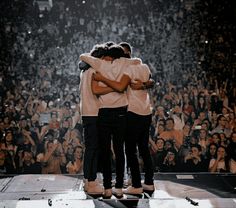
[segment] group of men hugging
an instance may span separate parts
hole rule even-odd
[[[84,189],[89,194],[102,194],[104,198],[110,198],[113,194],[118,197],[122,197],[123,193],[130,194],[140,194],[144,191],[154,191],[153,174],[153,167],[148,146],[149,136],[149,129],[151,122],[151,107],[149,95],[147,89],[153,86],[153,80],[151,80],[151,73],[149,67],[138,58],[132,58],[132,49],[129,43],[123,42],[117,44],[113,42],[106,43],[94,46],[90,53],[81,54],[79,67],[81,71],[80,78],[80,93],[81,97],[80,108],[84,131],[85,150],[84,161]],[[123,188],[125,167],[125,158],[127,158],[127,165],[130,170],[132,184],[125,189]],[[145,168],[144,184],[141,183],[141,178],[138,159],[138,153],[142,157]],[[112,150],[115,156],[115,171],[116,175],[114,188],[112,185],[112,170],[111,166]],[[103,173],[103,186],[96,179],[98,171]]]

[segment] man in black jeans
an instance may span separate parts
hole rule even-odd
[[[105,189],[104,193],[104,197],[111,197],[112,193],[118,197],[122,197],[123,193],[122,191],[124,174],[124,165],[125,161],[124,152],[124,141],[126,125],[126,115],[128,102],[127,97],[125,93],[112,92],[107,94],[99,96],[100,106],[98,117],[99,141],[101,147],[103,163],[103,172],[104,182],[103,184]],[[80,57],[81,60],[89,64],[93,68],[109,77],[109,79],[114,80],[119,80],[123,74],[127,74],[126,69],[128,65],[133,64],[140,64],[140,60],[134,60],[125,58],[121,58],[124,54],[123,48],[119,46],[115,45],[107,49],[107,54],[100,59],[92,57],[87,54],[82,54]],[[116,181],[115,188],[111,189],[112,184],[111,157],[111,141],[112,139],[116,160]],[[95,84],[96,86],[95,82],[92,85],[92,91]],[[128,79],[124,78],[127,83]],[[95,94],[97,93],[93,91]]]
[[[85,63],[80,62],[80,67],[81,71],[80,76],[80,112],[82,117],[83,129],[85,144],[84,165],[83,167],[85,183],[84,187],[84,191],[91,195],[98,195],[103,194],[104,191],[103,186],[100,185],[96,179],[98,171],[102,171],[98,169],[99,156],[99,152],[98,131],[98,127],[97,125],[98,121],[99,101],[96,95],[93,94],[92,87],[92,77],[95,70]],[[100,58],[104,55],[105,51],[103,47],[96,47],[91,54],[92,56]],[[101,87],[97,85],[93,90],[95,90],[97,94],[104,94],[114,91],[108,87]]]
[[[99,73],[96,74],[94,78],[97,80],[101,81],[115,90],[119,92],[123,92],[127,88],[128,107],[127,118],[127,123],[126,130],[127,128],[125,143],[127,159],[128,165],[130,166],[132,181],[132,186],[131,186],[124,190],[123,189],[124,193],[133,194],[139,194],[143,192],[143,189],[149,191],[154,191],[153,176],[153,167],[151,158],[148,146],[149,136],[149,130],[151,122],[151,108],[149,96],[145,86],[142,84],[148,82],[150,78],[150,71],[147,65],[143,64],[136,65],[130,65],[127,69],[127,73],[123,75],[119,81],[115,81],[103,76]],[[145,170],[145,178],[143,186],[141,184],[141,179],[137,155],[137,145],[144,162]],[[123,43],[119,44],[125,49],[127,55],[125,56],[130,58],[131,52],[131,46],[127,43]],[[138,84],[131,83],[137,79],[140,80]],[[140,91],[140,81],[142,86]],[[133,89],[127,86],[131,85]]]

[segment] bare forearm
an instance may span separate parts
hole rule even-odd
[[[140,81],[142,80],[135,80],[135,82],[130,85],[133,90],[144,90],[152,88],[154,86],[155,82],[155,81],[151,79],[145,82]]]
[[[116,91],[121,93],[125,91],[130,83],[131,81],[130,77],[128,75],[124,74],[121,78],[120,81],[112,80],[108,79],[105,77],[103,77],[103,79],[101,81]]]
[[[120,82],[114,81],[104,78],[104,79],[105,80],[101,81],[116,91],[121,92],[123,92],[126,88],[126,86],[122,85]]]
[[[81,54],[80,56],[80,60],[83,61],[91,66],[92,68],[97,69],[99,68],[99,59],[91,56],[90,54],[86,53],[85,54]]]
[[[93,88],[92,89],[93,94],[100,96],[98,95],[104,95],[114,91],[112,88],[108,87],[105,87],[97,86]]]
[[[94,94],[98,96],[100,95],[104,95],[114,91],[112,88],[105,86],[106,87],[100,86],[99,86],[97,81],[93,80],[92,80],[91,84],[91,88],[93,93]]]

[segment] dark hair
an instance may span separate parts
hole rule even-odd
[[[14,146],[15,144],[15,134],[14,136],[13,132],[11,128],[8,128],[5,132],[4,140],[3,140],[6,146],[7,146],[7,143],[6,138],[8,134],[11,134],[12,136],[12,141],[11,142]]]
[[[113,45],[115,45],[115,42],[111,41],[109,41],[104,44],[105,46],[110,47]]]
[[[217,149],[217,153],[219,148],[223,148],[225,151],[225,155],[224,159],[226,170],[227,171],[225,171],[221,169],[220,172],[229,172],[230,170],[229,162],[230,158],[228,154],[227,148],[225,146],[219,145]]]
[[[214,156],[212,157],[216,158],[217,153],[218,145],[214,143],[210,143],[207,147],[206,155],[205,153],[206,158],[211,159],[210,148],[211,146],[215,146],[216,150]]]
[[[207,118],[205,118],[202,122],[203,125],[204,123],[207,124],[207,128],[209,129],[213,128],[212,127],[210,120]]]
[[[90,51],[91,56],[98,58],[100,58],[105,55],[106,55],[107,51],[107,48],[102,44],[98,44],[94,46],[91,52]]]
[[[122,47],[118,45],[114,45],[112,46],[111,46],[108,50],[106,55],[111,57],[115,59],[117,59],[121,57],[125,57],[125,55],[124,51]]]
[[[74,155],[77,149],[81,149],[82,150],[82,154],[81,159],[83,159],[84,151],[83,147],[80,145],[78,145],[74,147],[73,152],[73,157],[72,161],[74,164],[75,160]]]
[[[219,125],[219,121],[223,118],[225,118],[225,116],[221,114],[217,117],[217,125]]]
[[[126,42],[121,42],[118,44],[124,48],[128,49],[129,52],[132,53],[132,49],[130,44]]]
[[[202,149],[201,145],[197,144],[191,144],[191,149],[193,147],[197,148],[200,153],[202,150]]]
[[[26,152],[29,153],[31,153],[33,158],[33,152],[32,151],[28,149],[24,149],[22,153],[23,157],[24,157]]]
[[[84,151],[82,146],[80,145],[78,145],[74,147],[73,153],[77,152],[76,151],[76,149],[81,149],[82,150],[82,154],[83,154],[83,150]]]
[[[92,56],[97,58],[101,58],[102,56],[106,55],[107,47],[106,49],[105,45],[102,44],[98,44],[94,46],[90,53],[91,55]],[[79,63],[79,67],[81,71],[85,71],[87,70],[91,67],[88,63],[81,61]]]
[[[163,118],[159,120],[159,124],[160,126],[160,122],[163,122],[164,127],[166,123],[166,120]]]

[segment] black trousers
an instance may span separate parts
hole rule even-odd
[[[144,163],[144,167],[145,177],[144,183],[148,185],[153,185],[153,176],[154,174],[152,162],[148,146],[149,140],[149,130],[151,122],[151,115],[144,116],[136,114],[132,112],[128,112],[127,115],[127,132],[125,140],[125,149],[127,158],[127,162],[130,168],[132,180],[132,186],[136,188],[142,187],[141,186],[141,179],[138,160],[137,153],[137,146],[139,151],[139,152],[142,157]]]
[[[84,164],[84,178],[87,179],[89,180],[87,181],[94,181],[96,178],[98,162],[99,149],[98,146],[98,136],[97,127],[98,117],[96,116],[82,116],[84,135],[85,145]]]
[[[112,180],[111,157],[111,139],[113,143],[113,147],[116,159],[116,181],[115,188],[123,188],[124,170],[125,161],[124,152],[124,140],[126,128],[126,119],[127,107],[120,107],[118,108],[101,108],[99,111],[98,121],[99,135],[99,142],[101,146],[101,151],[103,167],[104,189],[110,189],[112,184]]]

